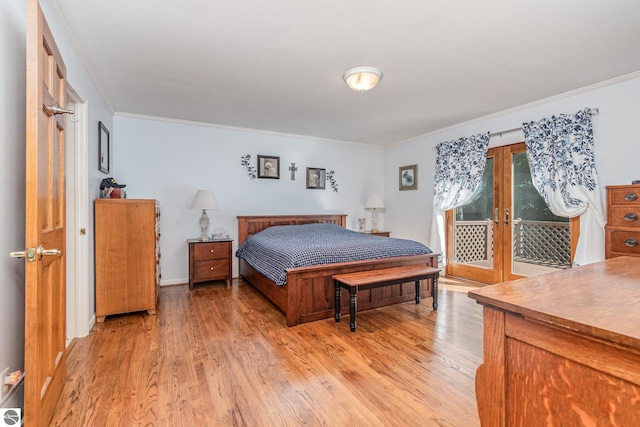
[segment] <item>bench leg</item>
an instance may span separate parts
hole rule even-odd
[[[356,288],[355,286],[350,288],[350,326],[351,332],[354,332],[356,328],[356,320],[357,298],[357,286]]]
[[[421,297],[420,294],[420,288],[421,288],[420,284],[420,280],[416,280],[415,283],[415,295],[416,293],[415,300],[416,304],[420,304]]]
[[[438,301],[438,279],[439,275],[437,272],[433,277],[432,283],[433,301],[433,311],[437,311],[438,304],[437,299]]]
[[[341,316],[341,288],[338,282],[334,280],[335,290],[335,320],[336,322],[340,322]]]

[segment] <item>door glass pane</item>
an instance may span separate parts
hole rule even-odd
[[[553,214],[548,207],[533,185],[526,153],[514,153],[512,158],[513,176],[512,190],[513,198],[512,214],[513,258],[512,272],[520,275],[531,276],[551,271],[570,267],[570,220]]]
[[[494,158],[488,158],[481,183],[469,203],[455,209],[454,231],[455,235],[454,262],[485,268],[493,268],[494,249],[493,244],[493,193],[494,183],[493,168]]]

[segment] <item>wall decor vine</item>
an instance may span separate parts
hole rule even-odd
[[[248,154],[244,156],[241,156],[241,163],[247,170],[249,176],[252,180],[256,178],[257,176],[257,171],[255,167],[250,163],[251,156],[252,155]]]
[[[331,170],[326,174],[326,178],[330,183],[331,186],[333,190],[333,192],[338,192],[338,184],[334,176],[335,172],[336,171]]]

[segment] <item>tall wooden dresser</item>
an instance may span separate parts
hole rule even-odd
[[[607,186],[607,217],[605,249],[605,258],[610,258],[627,255],[640,257],[640,221],[639,217],[640,213],[640,185]]]
[[[95,269],[96,291],[96,321],[101,322],[109,315],[146,310],[150,314],[155,314],[160,277],[159,222],[159,205],[156,200],[140,199],[96,199],[95,204]]]

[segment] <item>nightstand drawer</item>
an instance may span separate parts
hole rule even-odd
[[[367,234],[385,237],[390,237],[390,232],[386,231],[377,231],[375,232],[371,231],[367,231],[365,232],[360,232],[363,234]]]
[[[380,231],[376,232],[371,232],[372,235],[380,236],[385,237],[390,237],[390,232],[384,231]]]
[[[193,251],[194,260],[198,261],[202,260],[223,259],[228,259],[231,242],[216,242],[212,243],[200,243],[195,245]]]
[[[227,279],[230,265],[228,259],[220,259],[216,260],[194,261],[193,280],[213,280],[217,278],[223,279]]]

